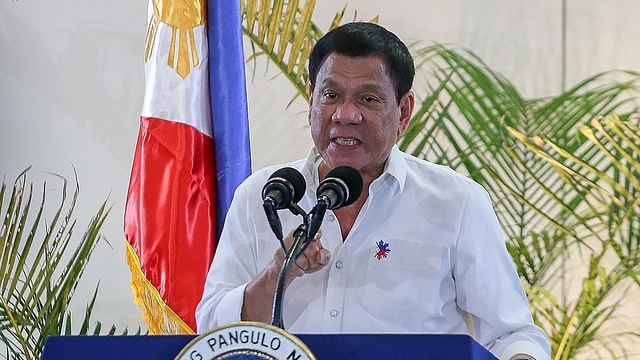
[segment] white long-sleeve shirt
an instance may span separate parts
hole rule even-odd
[[[344,242],[339,224],[332,211],[327,211],[322,227],[322,245],[332,253],[331,262],[321,270],[294,280],[287,289],[284,304],[284,321],[287,331],[296,333],[469,333],[466,320],[470,314],[475,339],[501,359],[508,359],[516,353],[526,353],[540,360],[550,358],[549,344],[544,332],[533,323],[528,302],[512,261],[505,247],[499,225],[487,193],[480,185],[448,168],[421,160],[393,148],[382,175],[370,185],[368,198]],[[240,321],[245,285],[267,265],[280,245],[269,226],[262,205],[261,191],[269,176],[281,166],[272,166],[254,173],[236,191],[196,315],[198,331],[202,332],[223,324]],[[299,169],[307,181],[306,192],[299,205],[307,212],[315,205],[320,157],[313,149],[307,159],[284,165]],[[303,219],[284,210],[278,212],[285,233],[301,224]]]

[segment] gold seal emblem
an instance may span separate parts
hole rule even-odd
[[[167,65],[174,69],[182,78],[186,78],[191,71],[191,66],[195,67],[200,64],[199,58],[196,47],[196,43],[194,35],[194,28],[202,25],[206,25],[206,0],[152,0],[153,10],[147,29],[145,52],[145,62],[149,60],[154,50],[154,43],[158,29],[159,24],[163,23],[171,27],[172,33],[169,52],[167,60]]]
[[[307,346],[298,338],[282,329],[272,325],[254,322],[239,322],[220,326],[200,335],[187,344],[174,360],[231,360],[235,359],[252,360],[278,360],[282,359],[303,360],[316,360],[316,358]]]

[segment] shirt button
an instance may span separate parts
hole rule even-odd
[[[333,317],[337,317],[339,312],[338,311],[334,309],[334,311],[333,309],[330,313],[330,315]]]
[[[339,269],[343,267],[343,263],[341,261],[337,261],[335,264],[336,268],[338,268]]]
[[[335,216],[333,214],[329,214],[328,217],[327,217],[330,222],[333,222],[335,220]]]

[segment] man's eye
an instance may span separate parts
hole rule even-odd
[[[367,103],[377,102],[379,101],[378,98],[377,98],[373,96],[366,96],[362,99]]]
[[[337,96],[337,94],[332,92],[325,92],[324,95],[325,98],[331,99],[335,99]]]

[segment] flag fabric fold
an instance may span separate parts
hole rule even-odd
[[[175,0],[151,0],[149,7],[149,17],[145,56],[145,92],[140,121],[140,127],[132,169],[125,211],[124,228],[127,246],[127,260],[132,272],[132,290],[151,334],[195,333],[195,308],[201,296],[207,272],[214,255],[216,241],[235,188],[250,172],[249,136],[239,3],[235,1]]]

